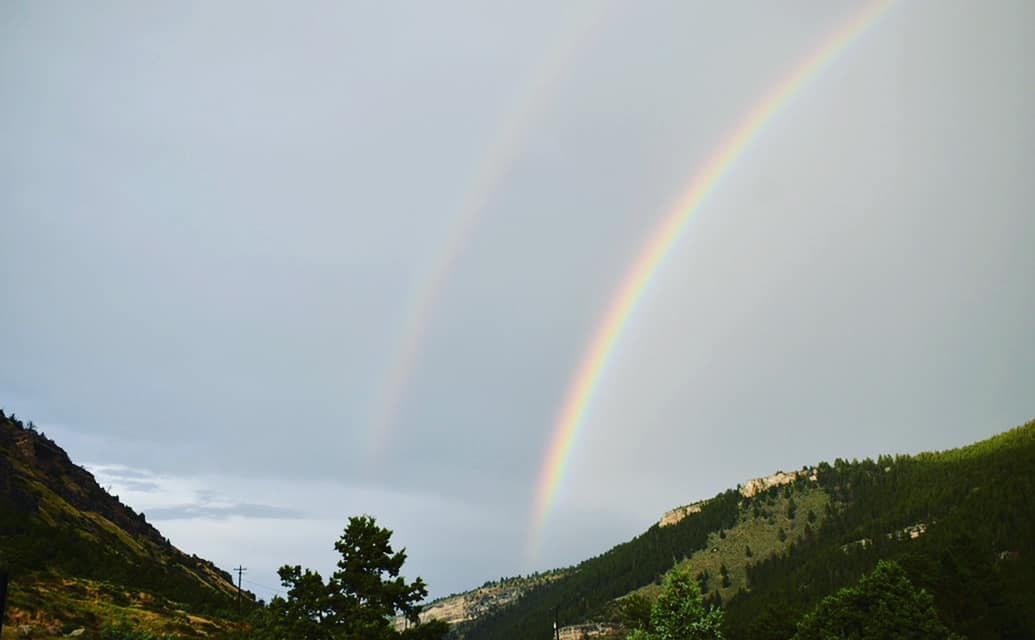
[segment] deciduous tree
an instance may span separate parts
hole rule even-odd
[[[724,612],[718,607],[709,608],[703,601],[698,583],[689,568],[677,568],[665,576],[661,592],[651,609],[649,629],[636,629],[628,636],[629,640],[722,640],[721,628]]]
[[[946,640],[954,637],[939,619],[931,595],[913,585],[899,565],[893,562],[880,561],[875,569],[853,586],[845,588],[821,601],[816,608],[799,622],[795,640],[824,640],[831,638],[850,640],[866,640],[882,638],[895,638],[907,640]]]

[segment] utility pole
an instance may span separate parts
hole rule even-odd
[[[239,565],[240,566],[233,570],[236,571],[238,575],[237,590],[237,601],[238,617],[241,618],[241,590],[242,574],[247,571],[247,569]]]

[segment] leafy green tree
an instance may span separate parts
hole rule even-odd
[[[649,630],[652,608],[653,601],[648,597],[639,593],[632,593],[618,601],[614,610],[613,619],[627,629],[638,630]]]
[[[722,610],[717,608],[709,610],[704,606],[698,584],[688,569],[676,569],[668,574],[662,586],[662,591],[652,609],[651,621],[655,636],[660,640],[702,640],[722,637],[720,631],[723,615]]]
[[[283,566],[278,572],[287,591],[287,598],[275,597],[270,605],[264,629],[256,629],[255,637],[300,640],[387,640],[398,638],[421,640],[442,637],[448,630],[446,623],[436,620],[420,623],[420,603],[427,595],[426,585],[420,577],[409,583],[399,574],[406,557],[405,550],[395,551],[390,544],[391,531],[377,525],[375,519],[369,516],[351,517],[335,548],[341,555],[336,570],[325,583],[319,573],[297,566]],[[404,631],[398,631],[392,620],[397,615],[403,616],[409,625]]]
[[[892,638],[908,640],[943,640],[954,637],[939,619],[931,595],[922,589],[915,587],[897,563],[881,560],[873,571],[859,580],[858,584],[843,589],[821,601],[815,610],[800,619],[794,640],[825,640],[832,638],[851,640],[876,640],[882,638]]]
[[[703,601],[698,582],[692,574],[689,568],[676,568],[665,577],[660,595],[652,606],[649,630],[638,629],[628,636],[628,640],[721,640],[722,636],[720,629],[723,618],[723,610],[717,607],[708,609]]]
[[[795,620],[797,616],[789,610],[784,602],[776,603],[770,602],[761,613],[750,620],[746,636],[754,640],[785,640],[792,637],[796,630]]]

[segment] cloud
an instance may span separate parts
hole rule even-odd
[[[142,512],[178,547],[213,561],[226,569],[242,563],[249,567],[253,585],[266,585],[256,590],[267,598],[276,592],[276,569],[283,564],[300,564],[327,574],[333,571],[337,557],[332,547],[351,515],[373,514],[381,525],[393,530],[393,545],[409,552],[405,575],[424,577],[437,594],[459,591],[484,579],[486,563],[499,562],[498,551],[500,545],[517,547],[524,528],[514,525],[514,515],[507,502],[488,505],[430,491],[415,491],[378,486],[358,486],[330,480],[225,474],[180,474],[160,472],[121,464],[91,463],[84,466],[125,503]],[[507,570],[491,570],[491,574],[512,575],[523,569],[515,558]]]
[[[290,520],[301,519],[307,517],[304,512],[294,509],[270,505],[250,503],[241,503],[232,505],[182,505],[152,509],[147,514],[150,519],[154,521],[189,519],[224,519],[235,516],[246,518],[263,519]]]
[[[213,491],[210,479],[196,476],[164,474],[119,464],[86,464],[86,468],[94,474],[100,484],[107,488],[125,502],[144,512],[152,522],[172,520],[226,519],[232,517],[255,519],[291,520],[305,518],[305,512],[296,508],[280,505],[245,501]]]

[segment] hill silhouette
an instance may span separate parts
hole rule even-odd
[[[10,577],[7,624],[29,624],[40,630],[96,629],[119,620],[128,620],[143,628],[190,637],[208,635],[227,629],[237,610],[237,592],[230,575],[207,560],[180,551],[140,514],[103,489],[89,471],[71,461],[66,452],[32,425],[0,411],[0,559]]]

